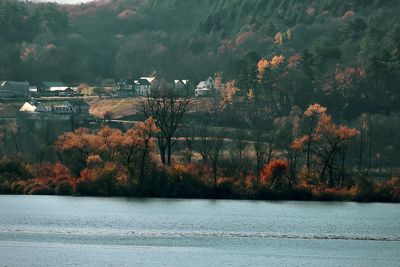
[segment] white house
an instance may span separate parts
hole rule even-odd
[[[89,113],[89,105],[84,101],[80,99],[73,99],[65,101],[61,101],[27,102],[18,110],[28,118],[34,119],[43,118],[41,119],[60,120],[69,120],[72,115],[82,115],[87,116]]]
[[[200,81],[195,90],[195,96],[198,97],[205,96],[209,96],[215,88],[215,83],[212,77],[208,77],[205,81]]]

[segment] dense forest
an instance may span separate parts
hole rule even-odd
[[[268,58],[280,53],[287,58],[298,54],[303,56],[304,72],[311,78],[328,76],[338,68],[352,67],[370,69],[381,84],[395,74],[398,56],[399,22],[397,16],[400,6],[397,0],[351,1],[328,0],[322,1],[264,0],[248,1],[234,0],[230,1],[136,0],[102,0],[87,4],[59,6],[55,4],[45,4],[0,0],[0,45],[2,49],[0,56],[0,77],[4,79],[36,81],[44,80],[61,80],[65,82],[100,82],[109,78],[134,77],[155,72],[165,78],[188,78],[197,81],[218,71],[225,73],[229,79],[235,79],[243,70],[245,63],[253,64],[263,57]]]
[[[178,0],[104,0],[78,5],[41,4],[0,0],[0,79],[27,80],[33,83],[43,80],[59,80],[69,83],[109,84],[119,79],[155,74],[162,79],[156,92],[170,92],[165,80],[190,78],[194,83],[211,75],[215,81],[215,93],[203,102],[166,95],[144,100],[140,115],[134,118],[143,121],[129,130],[112,128],[106,121],[98,128],[68,128],[49,125],[37,131],[22,121],[10,127],[6,125],[0,126],[2,186],[0,190],[7,193],[49,193],[95,195],[143,195],[148,196],[325,199],[399,201],[400,119],[400,21],[397,16],[400,10],[400,2],[395,0],[355,1],[233,0],[228,1]],[[196,103],[204,103],[200,110]]]

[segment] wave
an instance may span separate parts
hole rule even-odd
[[[350,240],[373,241],[385,241],[400,242],[400,236],[383,236],[375,235],[347,234],[325,233],[314,234],[304,233],[290,233],[268,232],[240,232],[218,231],[168,231],[146,230],[107,229],[85,228],[56,229],[52,228],[39,229],[27,228],[0,228],[0,234],[23,234],[52,235],[68,235],[91,236],[127,237],[136,238],[134,237],[155,238],[254,238],[277,239],[295,239],[318,240]]]

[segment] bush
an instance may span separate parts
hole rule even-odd
[[[29,190],[28,194],[33,195],[53,195],[54,193],[53,189],[46,185],[40,184],[38,184],[34,186]]]
[[[265,165],[261,173],[260,177],[262,182],[267,183],[272,187],[274,187],[278,189],[282,188],[283,184],[287,184],[287,182],[285,178],[288,168],[288,162],[284,160],[276,159],[277,160],[272,160],[269,164]]]
[[[20,181],[16,181],[11,184],[11,189],[13,193],[18,194],[23,194],[25,190],[25,188],[27,184],[27,182],[22,180],[18,180]]]
[[[74,189],[74,185],[72,181],[67,180],[63,180],[57,184],[55,188],[55,194],[58,195],[73,195],[75,191]]]
[[[29,179],[31,176],[25,165],[19,160],[11,160],[7,158],[0,160],[0,182],[5,181],[14,181],[18,179]]]
[[[90,179],[80,178],[79,178],[76,183],[76,194],[84,196],[92,196],[96,194],[93,187],[94,187],[93,183]]]

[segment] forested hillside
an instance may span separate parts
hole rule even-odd
[[[60,80],[68,84],[91,83],[100,88],[121,78],[135,78],[142,75],[157,74],[160,81],[149,98],[93,100],[91,111],[105,119],[101,125],[75,129],[74,123],[49,124],[35,131],[31,123],[3,124],[0,128],[0,155],[6,155],[0,163],[0,183],[0,192],[26,193],[102,195],[142,195],[146,196],[311,199],[338,199],[372,201],[399,201],[400,119],[400,2],[396,0],[330,0],[308,1],[282,0],[104,0],[78,5],[39,4],[6,0],[0,0],[0,80],[27,80],[34,84],[42,80]],[[195,99],[177,96],[164,80],[189,79],[195,84],[209,76],[214,76],[214,85],[208,97]],[[135,119],[147,117],[146,121],[128,130],[111,122],[114,112],[133,119],[131,114],[140,110]],[[9,109],[10,100],[3,100]],[[50,174],[53,169],[59,173]]]
[[[0,63],[0,79],[27,80],[33,83],[43,80],[59,80],[69,83],[96,83],[154,73],[165,79],[188,78],[195,83],[219,71],[223,73],[223,81],[234,80],[241,92],[236,95],[245,95],[250,92],[257,95],[280,94],[287,111],[294,105],[305,108],[315,100],[329,107],[332,113],[355,117],[363,112],[388,112],[398,109],[400,77],[400,23],[397,15],[400,11],[400,2],[395,0],[354,1],[327,0],[323,1],[233,0],[228,1],[176,0],[102,0],[86,4],[74,5],[39,4],[4,0],[0,0]],[[266,72],[268,65],[274,57],[281,63],[280,67]]]
[[[314,56],[313,63],[324,73],[335,68],[336,64],[364,66],[371,57],[382,56],[396,45],[396,31],[398,24],[399,2],[395,0],[354,1],[326,0],[322,1],[268,0],[246,0],[215,1],[193,0],[102,0],[92,3],[73,6],[57,6],[53,4],[39,4],[0,0],[0,32],[1,59],[0,74],[3,79],[26,79],[33,81],[44,79],[61,79],[65,81],[93,81],[109,78],[147,74],[155,71],[165,77],[187,77],[197,80],[221,70],[230,78],[237,76],[247,55],[252,52],[251,60],[255,61],[261,57],[270,57],[277,53],[287,56],[308,51]]]

